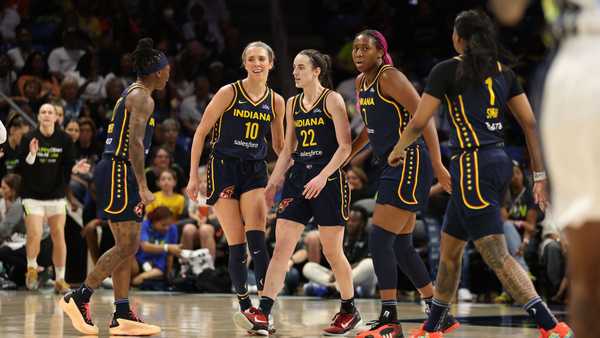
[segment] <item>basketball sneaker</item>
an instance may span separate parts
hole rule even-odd
[[[457,321],[455,317],[449,314],[447,314],[444,318],[441,327],[441,331],[446,334],[451,332],[459,328],[461,324]]]
[[[252,334],[263,336],[269,336],[270,332],[270,329],[275,329],[269,324],[270,320],[259,308],[251,307],[245,311],[239,312],[234,313],[233,319],[236,326]]]
[[[81,333],[87,335],[97,335],[99,331],[98,327],[93,324],[90,312],[89,303],[78,302],[74,294],[75,291],[69,291],[63,298],[62,296],[58,304],[65,314],[67,314],[71,321],[74,328]]]
[[[329,327],[325,328],[323,331],[323,335],[328,336],[344,336],[349,332],[353,330],[362,323],[361,317],[358,311],[356,309],[353,313],[349,313],[339,312],[333,317],[332,322]]]
[[[153,335],[157,334],[161,332],[161,328],[158,326],[145,323],[132,311],[130,310],[126,316],[120,316],[115,313],[113,314],[113,318],[110,324],[109,329],[109,334],[119,336],[144,336]]]
[[[409,338],[443,338],[443,335],[442,331],[429,332],[424,329],[424,325],[421,325],[421,327],[410,332]]]
[[[54,292],[57,294],[65,294],[70,291],[70,285],[63,279],[55,281],[54,288]]]
[[[384,322],[379,320],[375,320],[367,323],[370,328],[366,330],[359,333],[355,338],[380,338],[384,337],[389,338],[404,338],[403,334],[402,327],[399,321],[394,321]]]
[[[565,323],[564,322],[560,322],[552,329],[548,331],[543,330],[545,329],[540,329],[541,333],[539,337],[540,338],[574,338],[575,336],[573,332],[569,326]]]
[[[25,283],[28,290],[37,290],[39,285],[38,277],[38,273],[37,269],[32,267],[28,267],[27,270],[25,278],[26,279]]]

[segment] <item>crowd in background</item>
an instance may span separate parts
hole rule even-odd
[[[67,0],[63,1],[0,1],[0,91],[8,99],[0,99],[0,117],[9,133],[0,155],[1,198],[0,203],[0,288],[23,288],[26,266],[24,245],[26,236],[19,190],[22,183],[20,150],[30,146],[21,141],[34,127],[41,105],[49,102],[55,107],[59,125],[71,138],[76,159],[85,159],[92,167],[89,172],[72,174],[69,186],[76,200],[70,201],[65,233],[68,254],[66,279],[72,286],[81,283],[85,277],[89,258],[93,262],[115,243],[107,223],[97,216],[92,166],[101,158],[108,123],[121,93],[136,79],[130,53],[140,37],[150,36],[170,60],[171,78],[166,89],[154,92],[156,129],[146,168],[147,183],[157,199],[146,208],[147,215],[142,226],[142,244],[137,257],[140,268],[131,283],[143,289],[171,289],[202,292],[230,292],[213,281],[226,279],[227,246],[217,219],[205,202],[188,200],[183,190],[188,180],[191,138],[212,95],[222,86],[242,76],[240,57],[246,27],[238,26],[229,1],[217,0],[157,1],[112,1]],[[351,60],[351,45],[355,33],[365,28],[379,29],[386,36],[396,65],[421,90],[432,65],[453,54],[450,42],[452,19],[459,10],[481,5],[481,1],[395,1],[375,0],[355,1],[309,1],[312,14],[306,29],[328,41],[323,50],[334,56],[334,85],[346,100],[354,136],[364,127],[355,108],[354,78],[356,73]],[[507,151],[514,160],[513,177],[504,205],[505,232],[510,251],[529,272],[536,285],[549,300],[559,303],[566,301],[565,246],[551,220],[536,207],[532,200],[530,172],[524,138],[516,122],[507,114],[505,125]],[[353,277],[358,297],[373,297],[376,291],[376,282],[369,256],[367,241],[380,160],[367,148],[345,168],[352,194],[352,206],[344,243],[344,250],[353,268]],[[328,297],[337,295],[335,282],[321,251],[315,224],[309,225],[290,262],[284,292]],[[533,5],[522,25],[510,29],[500,28],[500,36],[506,47],[520,58],[514,69],[526,86],[532,84],[536,68],[545,54],[541,11]],[[473,247],[465,253],[459,300],[512,302]],[[435,273],[441,225],[448,196],[439,186],[433,185],[428,208],[419,213],[415,244],[430,268]],[[46,226],[38,260],[40,270],[52,282],[51,242]],[[449,155],[446,143],[450,127],[443,116],[436,119],[444,157]],[[168,244],[168,252],[159,256],[144,253],[144,243]],[[274,248],[275,209],[268,216],[268,245]],[[413,291],[407,279],[400,279],[398,288]],[[206,178],[206,167],[200,167],[201,177]],[[279,92],[278,80],[270,84]]]

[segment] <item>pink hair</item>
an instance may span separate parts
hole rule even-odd
[[[383,59],[383,63],[386,64],[393,65],[393,62],[391,56],[388,52],[388,44],[386,39],[383,34],[376,30],[369,30],[369,35],[371,35],[376,41],[379,46],[383,51],[384,52]]]

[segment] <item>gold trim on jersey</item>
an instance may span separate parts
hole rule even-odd
[[[386,98],[381,94],[379,86],[379,82],[377,80],[377,84],[376,89],[378,97],[385,102],[392,105],[396,110],[399,120],[398,133],[400,137],[401,134],[402,126],[404,122],[402,116],[402,110],[399,105],[399,104],[392,100]]]
[[[410,148],[406,151],[407,155],[403,163],[402,173],[400,183],[397,190],[398,196],[401,201],[409,205],[414,205],[419,203],[416,197],[416,189],[418,185],[418,180],[420,165],[420,151],[418,146],[415,147]],[[408,185],[412,185],[412,201],[409,201],[404,198],[402,194],[402,187],[405,182],[405,176],[407,177],[406,184]],[[415,169],[414,171],[411,169],[414,163]]]
[[[123,165],[123,177],[124,177],[123,181],[124,199],[124,203],[121,209],[116,211],[111,210],[113,206],[114,200],[115,178],[115,169],[117,160],[113,159],[112,161],[111,180],[111,188],[110,201],[108,206],[103,210],[106,212],[112,214],[118,214],[124,211],[128,204],[127,179],[127,165]],[[121,161],[118,165],[119,167],[117,171],[117,194],[119,194],[121,187],[121,178],[120,169],[122,164]]]
[[[272,90],[268,87],[267,86],[265,92],[263,95],[259,100],[255,101],[252,100],[243,87],[243,83],[241,79],[235,82],[239,87],[239,89],[241,93],[248,101],[250,103],[255,106],[257,106],[263,102]]]
[[[207,199],[210,199],[214,193],[215,189],[214,178],[214,156],[211,155],[207,166]]]
[[[471,152],[464,152],[460,155],[459,160],[460,182],[461,195],[463,202],[469,209],[478,210],[486,208],[490,204],[482,197],[479,184],[478,155],[478,150]],[[475,188],[475,196],[478,201],[474,201],[481,204],[479,205],[474,205],[468,202],[467,194],[471,195],[472,188]],[[465,178],[465,171],[464,166],[468,167],[466,170],[467,174]],[[467,192],[465,192],[465,181],[466,179]],[[473,167],[473,174],[471,177],[471,167]],[[463,160],[466,160],[465,164],[463,166]]]
[[[330,90],[326,88],[325,87],[319,95],[317,99],[312,105],[310,109],[306,110],[303,103],[304,92],[301,93],[299,99],[299,105],[302,112],[307,113],[311,111],[317,107],[317,106],[321,101],[327,92]]]
[[[328,91],[324,96],[322,100],[323,100],[323,111],[325,114],[329,119],[333,120],[332,115],[327,109],[327,107],[326,102],[327,98],[332,91],[330,90],[328,90]]]
[[[365,91],[369,89],[376,83],[377,83],[380,76],[384,71],[388,69],[393,68],[394,67],[388,64],[383,64],[385,65],[380,66],[379,70],[377,71],[376,75],[373,80],[371,84],[367,86],[365,86],[367,81],[366,76],[365,74],[364,79],[364,80],[362,84],[361,83],[361,88],[364,92]]]
[[[301,112],[299,110],[297,107],[297,100],[300,95],[301,94],[297,94],[292,97],[292,111],[294,116]]]
[[[455,120],[454,109],[451,101],[447,95],[445,95],[445,98],[447,102],[448,108],[448,113],[454,126],[456,130],[457,137],[459,141],[461,150],[463,147],[464,149],[464,142],[462,138],[463,137],[460,126],[459,126],[457,121]]]
[[[125,129],[128,129],[128,111],[125,107],[123,111],[124,112],[123,121],[119,135],[118,145],[115,151],[116,156],[120,155],[121,145],[122,147],[123,135]]]
[[[341,169],[338,169],[338,173],[340,184],[341,209],[342,217],[345,221],[349,221],[349,202],[351,198],[351,191],[345,177],[345,174],[342,173]]]
[[[234,95],[232,100],[228,106],[224,109],[224,112],[226,112],[230,110],[235,104],[237,100],[238,95],[238,91],[236,86],[234,85],[232,85],[234,91]]]
[[[480,145],[477,135],[468,119],[466,114],[465,112],[464,105],[462,97],[459,93],[458,97],[461,109],[461,112],[465,122],[470,130],[472,134],[476,146]],[[471,145],[468,142],[467,146],[471,149]]]

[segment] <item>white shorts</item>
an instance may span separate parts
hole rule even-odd
[[[49,217],[55,215],[65,215],[67,206],[66,199],[64,198],[60,199],[48,200],[40,200],[27,198],[22,200],[23,208],[24,206],[25,215],[36,215]]]
[[[557,224],[561,229],[567,225],[577,227],[587,222],[600,220],[600,57],[600,35],[578,35],[565,40],[547,76],[545,87],[541,128],[547,166],[551,181],[552,195],[551,203]]]

